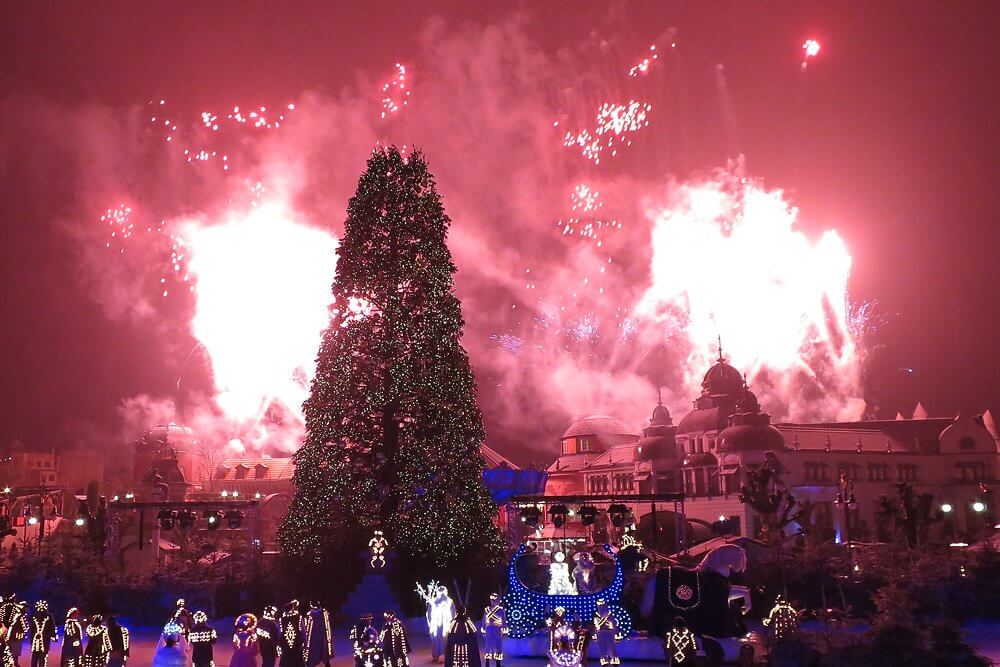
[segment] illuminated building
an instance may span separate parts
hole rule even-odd
[[[705,532],[719,531],[751,537],[758,534],[762,520],[740,500],[740,488],[747,483],[747,473],[767,464],[776,467],[775,481],[798,498],[814,504],[809,529],[837,541],[888,539],[892,531],[880,514],[878,501],[881,495],[895,496],[897,483],[911,484],[916,493],[932,493],[944,520],[933,530],[976,533],[996,513],[981,496],[980,484],[997,481],[999,434],[992,414],[934,418],[919,405],[911,418],[822,423],[773,423],[740,373],[721,357],[705,372],[701,394],[675,427],[665,406],[657,405],[641,438],[620,420],[606,416],[584,418],[570,426],[562,438],[560,455],[550,467],[546,495],[576,494],[589,495],[684,491],[687,525]],[[836,503],[841,474],[850,483],[856,503],[852,509]],[[637,504],[632,508],[640,523],[651,508]]]

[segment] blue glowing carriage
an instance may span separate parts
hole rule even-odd
[[[563,607],[577,621],[589,624],[594,618],[597,601],[603,599],[616,621],[622,636],[628,636],[633,628],[630,614],[620,603],[625,583],[623,569],[618,557],[607,544],[603,546],[605,550],[614,560],[614,573],[611,583],[605,588],[596,592],[576,595],[550,595],[532,590],[524,585],[517,573],[517,562],[526,553],[526,546],[522,545],[511,558],[508,570],[508,587],[503,599],[507,614],[510,637],[515,638],[529,637],[545,626],[546,621],[557,607]]]

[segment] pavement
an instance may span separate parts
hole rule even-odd
[[[975,648],[984,656],[1000,665],[1000,623],[980,621],[967,624],[964,629],[966,636]],[[413,650],[410,656],[410,664],[414,667],[429,667],[435,664],[431,659],[428,637],[422,626],[422,619],[412,619],[408,624],[408,634]],[[148,667],[152,665],[158,636],[150,632],[134,631],[129,664],[138,667]],[[213,623],[220,636],[215,648],[215,666],[228,667],[233,653],[230,631],[232,627],[231,621]],[[337,628],[335,632],[335,656],[331,663],[331,667],[353,667],[352,645],[348,637],[349,630]],[[504,661],[504,667],[541,667],[547,663],[546,658],[511,657]],[[61,644],[55,644],[49,657],[49,665],[58,665]],[[30,655],[26,644],[20,661],[21,667],[27,667],[30,663]],[[639,662],[634,660],[622,661],[627,662]],[[591,661],[591,665],[595,665],[597,661]],[[662,664],[662,659],[655,661]]]

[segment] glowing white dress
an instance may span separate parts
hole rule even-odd
[[[427,604],[426,619],[431,640],[432,656],[435,661],[445,654],[448,633],[456,614],[456,609],[454,603],[447,593],[447,589],[443,587],[438,587],[436,596]]]
[[[553,562],[549,565],[550,577],[548,592],[549,595],[576,595],[577,591],[570,577],[569,565],[565,561],[565,555],[558,551],[553,558]]]

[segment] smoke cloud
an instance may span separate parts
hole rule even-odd
[[[737,367],[747,371],[765,406],[776,418],[843,418],[859,413],[857,357],[844,315],[849,255],[832,237],[811,242],[795,228],[795,213],[782,195],[731,167],[707,174],[671,176],[658,154],[673,142],[669,84],[673,66],[666,52],[641,76],[628,77],[629,65],[649,47],[593,35],[571,48],[549,53],[533,39],[529,18],[516,16],[491,25],[451,25],[436,20],[423,27],[417,53],[401,55],[411,93],[405,105],[383,117],[383,84],[397,72],[359,72],[356,83],[335,95],[305,91],[285,110],[279,127],[214,130],[197,111],[175,111],[170,100],[116,110],[93,104],[29,114],[5,105],[21,126],[3,137],[3,150],[21,145],[17,132],[50,155],[35,165],[39,173],[56,163],[67,176],[58,186],[67,205],[50,220],[73,237],[83,282],[108,319],[148,326],[164,352],[157,362],[179,379],[171,390],[125,398],[118,418],[129,429],[140,430],[158,421],[182,422],[221,445],[279,453],[294,450],[301,434],[298,407],[279,387],[250,410],[227,410],[227,398],[248,385],[224,386],[217,349],[227,349],[226,367],[274,372],[270,346],[208,341],[199,327],[197,232],[219,228],[264,207],[330,238],[327,270],[334,269],[333,246],[368,153],[380,142],[424,150],[453,224],[448,240],[458,268],[456,283],[467,323],[463,340],[476,372],[490,444],[521,462],[552,460],[555,440],[574,419],[596,412],[619,416],[639,432],[662,386],[665,401],[678,418],[696,395],[720,334]],[[780,292],[752,293],[739,281],[758,261],[787,265],[786,272],[761,275],[758,287],[825,274],[794,304]],[[293,285],[242,304],[247,329],[285,314],[277,301],[316,293],[315,285]],[[306,384],[320,331],[307,331],[294,339],[296,365],[279,383]],[[129,237],[99,216],[118,206],[131,207]],[[777,342],[767,335],[776,312],[795,328]],[[253,270],[263,276],[285,263],[252,257]],[[743,207],[767,204],[749,224]],[[811,256],[830,260],[823,267],[809,262]],[[713,279],[712,289],[689,289]],[[190,160],[204,146],[207,158]],[[218,101],[228,114],[232,101]]]

